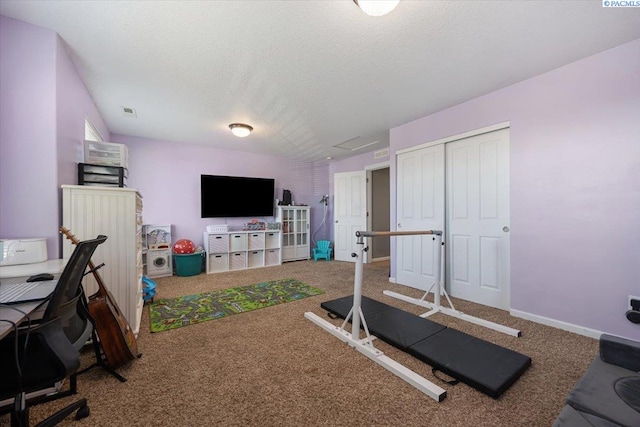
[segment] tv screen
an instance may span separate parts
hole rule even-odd
[[[272,217],[274,213],[275,179],[209,175],[201,175],[201,218],[235,217]]]

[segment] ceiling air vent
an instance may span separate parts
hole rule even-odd
[[[134,108],[128,107],[121,107],[122,109],[123,115],[126,117],[136,118],[137,116],[136,111]]]
[[[389,149],[388,148],[380,150],[374,152],[374,159],[377,159],[390,156],[389,155]]]
[[[350,151],[354,151],[379,143],[378,139],[373,141],[372,140],[360,137],[357,137],[350,139],[339,144],[333,147],[338,148],[345,149]]]

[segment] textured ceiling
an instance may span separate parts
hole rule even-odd
[[[350,0],[328,1],[0,1],[0,14],[54,30],[65,41],[73,60],[112,133],[206,145],[219,148],[283,155],[302,160],[321,160],[329,156],[340,158],[388,146],[388,129],[640,37],[640,8],[604,8],[601,1],[402,1],[394,11],[383,17],[368,17]],[[233,138],[227,126],[236,121],[252,125],[255,131],[245,139]],[[121,107],[135,108],[137,118],[125,117]]]

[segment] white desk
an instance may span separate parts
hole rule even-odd
[[[25,282],[30,276],[41,273],[52,273],[57,280],[66,265],[68,259],[56,259],[39,263],[4,266],[0,266],[0,285]],[[4,305],[0,305],[0,319],[10,321],[17,324],[27,320],[27,316],[34,320],[41,318],[46,304],[46,300],[18,304]],[[0,321],[0,340],[14,329],[10,323],[4,321]],[[26,316],[20,311],[24,312],[28,315]]]
[[[25,303],[8,305],[0,305],[0,340],[10,333],[13,329],[13,324],[1,320],[9,320],[17,325],[24,321],[29,317],[34,320],[40,319],[42,316],[48,300],[43,300],[41,301],[29,302]]]
[[[56,259],[39,263],[4,266],[0,266],[0,283],[5,284],[20,283],[24,282],[31,276],[42,273],[49,273],[54,275],[54,278],[58,278],[66,265],[68,259]]]

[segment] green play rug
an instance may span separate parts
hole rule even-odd
[[[324,291],[307,285],[295,279],[282,279],[252,285],[199,294],[185,296],[173,299],[158,299],[150,305],[150,326],[151,332],[158,332],[177,328],[240,313],[272,306],[324,293]]]

